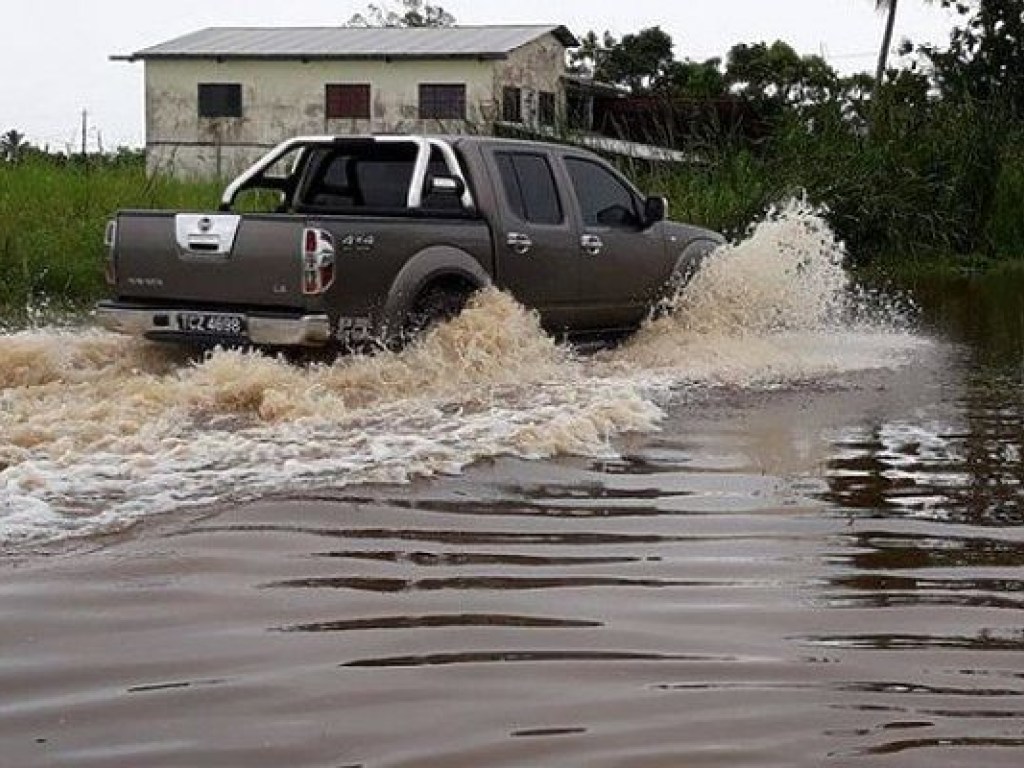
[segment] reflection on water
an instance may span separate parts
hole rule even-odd
[[[336,632],[383,629],[410,629],[464,627],[476,626],[481,627],[552,628],[574,628],[599,627],[602,623],[595,621],[572,621],[554,618],[490,614],[470,615],[391,616],[368,619],[358,619],[295,625],[280,628],[282,631],[325,632]]]
[[[1003,525],[1024,523],[1021,504],[1024,463],[1020,460],[1024,441],[1023,409],[1012,401],[1017,392],[987,389],[983,397],[975,391],[971,399],[954,405],[963,410],[954,420],[928,423],[904,421],[874,425],[845,435],[837,447],[843,452],[829,463],[830,501],[872,515],[902,515],[981,525]]]

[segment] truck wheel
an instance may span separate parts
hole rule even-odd
[[[664,286],[661,299],[653,304],[650,316],[652,320],[671,314],[674,301],[681,291],[686,288],[700,269],[707,258],[719,244],[712,241],[700,240],[689,244],[677,260],[671,276]]]
[[[470,286],[456,285],[434,284],[425,289],[416,299],[406,317],[403,329],[403,335],[407,340],[422,334],[431,328],[455,317],[463,310],[472,292]]]

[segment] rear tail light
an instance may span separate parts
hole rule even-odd
[[[107,248],[107,256],[105,264],[104,273],[106,283],[110,286],[116,285],[116,278],[114,257],[117,229],[117,223],[115,219],[107,220],[104,236],[104,244]]]
[[[306,228],[303,233],[302,248],[302,290],[305,295],[320,295],[327,291],[333,283],[335,278],[335,254],[333,238],[329,232],[316,228]]]

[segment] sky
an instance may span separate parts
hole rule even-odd
[[[0,133],[17,128],[33,143],[56,151],[80,147],[84,111],[89,150],[144,145],[143,106],[143,64],[111,61],[111,55],[124,55],[208,26],[327,26],[345,23],[354,13],[366,10],[366,1],[342,0],[124,0],[29,0],[6,3],[0,26]],[[496,3],[477,0],[439,0],[460,24],[564,24],[576,33],[607,30],[618,37],[656,24],[673,37],[676,59],[702,60],[723,55],[735,44],[784,40],[802,54],[822,54],[839,72],[873,71],[885,17],[875,11],[875,0],[615,0],[523,0]],[[949,37],[951,15],[934,5],[914,0],[900,4],[894,43],[906,37],[918,42],[945,43]]]

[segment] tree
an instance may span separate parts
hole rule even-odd
[[[1024,15],[1020,0],[940,0],[944,8],[954,7],[964,20],[952,32],[949,49],[944,51],[926,46],[918,48],[931,62],[943,96],[963,102],[975,102],[1000,112],[1012,121],[1020,121],[1024,116]]]
[[[654,90],[672,97],[703,101],[719,99],[727,96],[728,88],[725,76],[721,69],[721,59],[713,58],[702,62],[688,60],[671,62],[665,69],[664,73],[654,84]]]
[[[456,23],[455,17],[439,5],[434,5],[424,0],[401,0],[402,12],[394,10],[385,3],[378,5],[370,2],[365,13],[356,13],[347,21],[346,26],[355,27],[450,27]]]
[[[592,30],[580,37],[580,45],[575,49],[569,51],[569,72],[589,78],[597,79],[598,70],[602,67],[603,60],[609,50],[617,44],[615,38],[607,31],[599,38],[596,32]]]
[[[29,147],[25,140],[25,135],[14,129],[10,129],[0,137],[0,155],[5,160],[11,162],[18,162],[22,155]]]
[[[898,0],[875,0],[876,10],[887,13],[886,23],[877,63],[875,80],[876,84],[881,84],[886,70],[888,55],[892,43]]]
[[[603,70],[601,79],[627,86],[634,95],[640,95],[648,91],[655,82],[664,77],[666,70],[673,61],[672,38],[658,27],[642,29],[639,33],[626,35],[609,50],[602,63]]]
[[[617,40],[606,30],[600,38],[593,30],[582,36],[581,44],[577,50],[570,54],[570,71],[592,77],[596,80],[627,87],[633,95],[642,95],[650,92],[658,81],[663,80],[674,61],[672,37],[656,26],[625,35],[621,40]]]
[[[822,57],[816,55],[800,56],[788,43],[777,41],[769,45],[763,42],[751,45],[737,44],[728,52],[725,77],[732,91],[752,102],[779,107],[797,107],[809,103],[820,103],[835,95],[838,89],[838,76]]]

